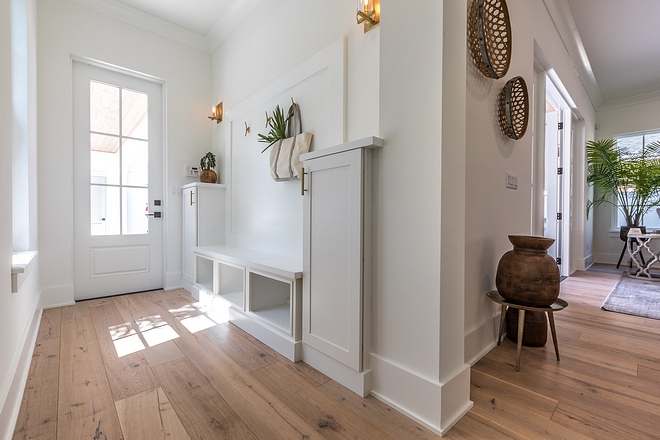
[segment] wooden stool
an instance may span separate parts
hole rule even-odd
[[[497,343],[499,347],[502,337],[506,312],[508,307],[518,309],[518,328],[517,347],[516,372],[520,371],[520,364],[522,343],[524,327],[525,315],[525,311],[533,311],[546,312],[549,320],[557,361],[560,360],[553,312],[562,310],[568,306],[567,302],[558,298],[553,304],[548,307],[534,307],[515,304],[508,301],[501,296],[496,289],[487,293],[487,296],[493,301],[501,305],[502,307],[499,333]]]

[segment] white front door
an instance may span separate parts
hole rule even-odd
[[[163,234],[162,215],[163,211],[162,152],[162,85],[157,83],[74,61],[73,76],[74,148],[74,277],[75,300],[162,288],[163,284]]]

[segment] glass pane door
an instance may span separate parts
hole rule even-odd
[[[91,197],[90,212],[91,235],[117,235],[148,234],[148,196],[148,150],[149,146],[148,131],[148,94],[91,80],[90,85],[90,190]]]

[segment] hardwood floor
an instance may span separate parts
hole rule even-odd
[[[621,272],[601,267],[596,271],[578,272],[561,283],[560,297],[569,302],[569,307],[555,315],[561,362],[556,361],[550,337],[544,348],[523,347],[520,373],[515,372],[516,345],[507,339],[473,366],[471,378],[471,397],[474,402],[474,408],[446,436],[453,439],[464,438],[641,439],[660,438],[660,321],[605,311],[599,307],[621,276]]]
[[[230,323],[224,323],[181,290],[151,292],[83,302],[74,306],[44,310],[14,439],[195,439],[199,438],[256,439],[438,439],[436,435],[370,396],[364,400],[302,362],[294,364]],[[450,439],[514,438],[617,439],[660,438],[660,321],[601,311],[600,305],[619,278],[619,273],[579,272],[561,283],[561,297],[569,302],[569,308],[555,315],[561,360],[557,363],[551,343],[541,348],[523,347],[521,372],[515,373],[515,345],[507,339],[472,367],[471,397],[475,407],[444,436]]]

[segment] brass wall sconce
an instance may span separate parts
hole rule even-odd
[[[219,104],[214,107],[212,107],[212,115],[207,117],[218,124],[223,120],[223,104],[221,101]]]
[[[364,32],[366,33],[380,23],[380,0],[357,0],[357,12],[356,16],[357,24],[361,24],[364,23]]]

